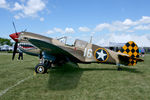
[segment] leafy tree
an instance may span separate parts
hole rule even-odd
[[[8,45],[12,46],[12,43],[10,39],[2,38],[0,36],[0,45]]]

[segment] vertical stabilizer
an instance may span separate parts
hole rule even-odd
[[[137,45],[134,43],[136,42],[130,41],[128,42],[122,47],[121,46],[121,50],[118,51],[125,54],[128,54],[131,58],[129,60],[129,64],[127,65],[136,65],[137,61],[132,58],[139,58],[139,49]]]

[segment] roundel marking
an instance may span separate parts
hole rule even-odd
[[[109,54],[107,50],[103,48],[99,48],[95,50],[94,55],[95,59],[100,62],[106,62],[109,57]]]

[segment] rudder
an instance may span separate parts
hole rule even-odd
[[[131,41],[127,42],[122,48],[121,46],[121,50],[118,51],[125,54],[127,54],[131,57],[129,60],[129,64],[127,65],[131,66],[136,65],[137,61],[131,58],[140,58],[139,57],[139,49],[135,42]]]

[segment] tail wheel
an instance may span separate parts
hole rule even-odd
[[[44,65],[45,64],[38,64],[37,66],[36,64],[35,71],[36,73],[43,74],[47,72],[47,70]]]

